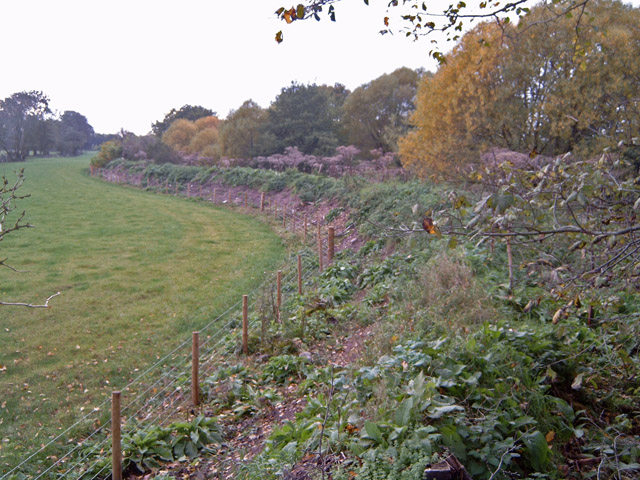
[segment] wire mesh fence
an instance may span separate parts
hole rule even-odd
[[[111,408],[110,398],[105,400],[36,450],[26,455],[1,476],[0,480],[66,478],[100,479],[111,475],[111,441],[112,421],[108,414]],[[193,417],[194,407],[190,393],[192,385],[192,338],[186,338],[143,371],[122,388],[122,406],[120,410],[123,432],[136,432],[152,425],[160,426]],[[221,189],[212,191],[190,185],[179,187],[166,183],[155,186],[159,192],[197,196],[249,212],[260,212],[269,217],[275,228],[282,228],[282,233],[302,241],[281,271],[281,293],[284,297],[298,295],[300,284],[308,282],[332,253],[328,250],[330,242],[324,240],[320,219],[313,220],[285,203],[280,205],[265,196]],[[242,336],[242,299],[221,312],[212,313],[205,310],[192,315],[206,317],[208,321],[199,329],[199,381],[213,374],[226,356],[240,353]],[[273,312],[265,312],[264,308],[279,309],[280,305],[274,307],[273,303],[276,273],[267,276],[261,284],[248,294],[248,308],[251,312],[248,329],[258,335],[264,327],[263,322]],[[271,301],[264,300],[271,295]]]

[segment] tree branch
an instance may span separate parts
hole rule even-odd
[[[20,306],[30,308],[51,308],[49,301],[53,298],[57,296],[61,295],[61,292],[56,292],[58,293],[52,295],[46,299],[45,303],[41,305],[25,303],[15,302],[0,302],[0,306]]]

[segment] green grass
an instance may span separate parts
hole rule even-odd
[[[0,168],[10,179],[14,171],[24,165],[26,177],[24,191],[32,194],[18,206],[27,211],[27,220],[36,227],[8,234],[0,246],[0,258],[8,257],[8,263],[27,274],[0,268],[0,300],[39,303],[60,290],[61,295],[51,300],[51,309],[30,309],[19,307],[0,307],[0,473],[79,416],[81,410],[101,402],[114,389],[124,385],[135,376],[134,369],[142,369],[189,337],[190,332],[204,325],[263,281],[265,272],[275,269],[286,253],[282,242],[263,222],[201,202],[150,193],[102,182],[86,175],[89,156],[71,159],[36,159],[22,165],[8,164]]]

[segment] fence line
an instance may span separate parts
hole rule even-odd
[[[185,354],[192,341],[190,336],[135,377],[132,381],[122,388],[123,398],[127,403],[121,410],[121,414],[130,422],[144,422],[162,415],[161,425],[174,419],[189,400],[189,389],[183,387],[192,380],[185,372],[191,370],[190,356]],[[104,457],[99,457],[91,461],[97,451],[106,451],[109,438],[106,434],[101,441],[91,442],[114,428],[110,419],[97,428],[87,432],[81,441],[58,457],[55,462],[32,478],[37,480],[46,476],[61,478],[76,474],[81,469],[89,471],[100,464]],[[214,368],[220,355],[214,355],[238,341],[241,332],[240,328],[229,329],[238,320],[237,311],[242,302],[238,301],[216,316],[199,330],[200,334],[207,333],[200,344],[200,372],[203,376]],[[262,194],[256,205],[245,193],[243,205],[245,210],[256,209],[266,216],[273,215],[273,226],[279,226],[299,237],[304,237],[308,244],[315,244],[313,235],[306,235],[309,226],[314,222],[321,232],[320,221],[310,222],[294,209],[287,215],[287,205],[272,210],[272,202]],[[13,474],[21,473],[33,459],[48,452],[57,452],[60,448],[60,443],[74,430],[98,421],[109,404],[107,399],[47,443],[24,459],[0,478],[4,479]],[[314,257],[308,246],[290,257],[290,263],[281,273],[282,293],[298,295],[298,257],[302,261],[301,278],[305,281],[317,274],[317,266],[323,260]],[[248,306],[256,308],[258,296],[270,285],[274,285],[275,275],[271,274],[258,286],[248,293]],[[179,186],[166,183],[157,187],[169,194],[180,194]],[[199,316],[207,317],[211,312],[202,310],[189,317],[188,322]],[[107,473],[109,468],[106,464],[91,478],[98,478]],[[256,328],[261,321],[257,317],[250,320],[250,328]],[[317,253],[328,259],[329,252],[324,247]],[[232,207],[239,207],[236,196],[227,204]],[[209,195],[201,189],[207,198],[216,199],[216,195]],[[193,190],[189,184],[187,194],[192,197]],[[85,448],[77,460],[73,455]],[[149,382],[143,381],[152,374],[154,378]],[[231,198],[231,187],[226,195]]]

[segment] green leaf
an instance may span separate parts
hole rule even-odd
[[[523,437],[523,441],[528,451],[531,460],[531,464],[534,469],[539,472],[543,472],[547,469],[549,462],[549,449],[545,437],[541,432],[536,430],[534,432]]]
[[[155,448],[154,447],[154,452],[157,456],[163,460],[168,461],[173,461],[174,459],[173,452],[167,447],[160,446]]]
[[[428,416],[433,419],[441,418],[444,414],[449,413],[456,411],[465,411],[462,407],[458,405],[445,405],[445,406],[430,408],[429,411],[430,412]]]
[[[301,19],[304,18],[305,13],[305,9],[304,5],[300,4],[299,4],[296,9],[296,14],[297,18]]]
[[[377,424],[370,421],[366,421],[364,427],[368,437],[378,443],[383,443],[383,438],[382,433]]]
[[[505,212],[509,207],[515,205],[515,199],[513,195],[508,194],[506,195],[498,195],[496,199],[495,198],[496,204],[496,211],[501,214]]]
[[[173,448],[175,456],[178,459],[184,456],[185,456],[185,444],[184,440],[179,442]]]
[[[185,447],[185,451],[186,455],[190,458],[193,458],[197,456],[198,452],[196,445],[192,442],[188,441]]]
[[[413,399],[414,398],[410,397],[403,400],[397,409],[395,413],[395,421],[396,425],[403,427],[408,425],[411,420],[414,403]]]

